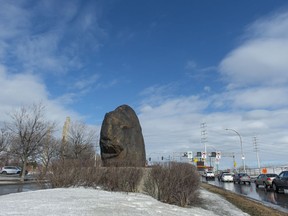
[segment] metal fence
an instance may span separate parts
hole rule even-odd
[[[272,173],[279,174],[280,172],[288,170],[288,165],[284,165],[286,166],[275,166],[262,168],[258,169],[260,168],[246,168],[246,171],[248,175],[253,176],[257,176],[262,173],[264,173],[263,171],[265,170],[266,173]]]

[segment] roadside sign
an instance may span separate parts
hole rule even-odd
[[[190,159],[194,158],[193,157],[193,152],[191,151],[186,152],[188,153],[187,157]]]
[[[221,159],[221,152],[219,151],[216,152],[216,157],[217,159]]]
[[[202,159],[206,159],[207,155],[206,156],[206,152],[202,152]]]
[[[267,169],[265,168],[263,168],[262,171],[263,174],[266,174],[267,173]]]

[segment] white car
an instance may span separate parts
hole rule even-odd
[[[233,182],[233,174],[231,173],[223,173],[220,180],[223,182]]]
[[[208,170],[205,174],[206,179],[215,179],[215,176],[213,172],[209,171]]]
[[[1,170],[0,174],[1,173],[2,174],[19,174],[21,173],[21,169],[19,167],[15,166],[4,166]]]

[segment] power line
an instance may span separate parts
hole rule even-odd
[[[207,132],[206,128],[207,126],[205,122],[201,123],[201,143],[204,144],[204,151],[206,155],[207,149],[207,141],[208,143],[207,136]]]
[[[258,154],[259,151],[257,143],[257,139],[255,136],[253,140],[254,149],[256,153],[258,167],[260,170],[260,165],[259,152]]]

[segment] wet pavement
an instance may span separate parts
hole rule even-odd
[[[271,188],[266,189],[262,186],[259,186],[259,188],[256,188],[255,184],[251,182],[251,185],[247,184],[235,184],[232,182],[219,182],[217,178],[216,177],[214,182],[214,180],[209,180],[208,183],[234,192],[240,194],[244,195],[248,197],[259,201],[269,206],[283,211],[288,213],[288,194],[274,192]],[[203,178],[202,181],[204,182],[208,182]]]
[[[39,190],[43,189],[42,186],[39,185],[35,183],[25,183],[23,184],[1,184],[0,187],[0,195],[4,195],[14,193],[24,192],[31,191]]]
[[[50,188],[48,184],[37,184],[36,179],[35,181],[35,176],[31,175],[29,175],[25,176],[25,180],[24,183],[20,182],[20,178],[19,175],[6,175],[0,174],[0,195],[4,195],[12,193],[16,193],[23,192],[39,190],[44,189]]]

